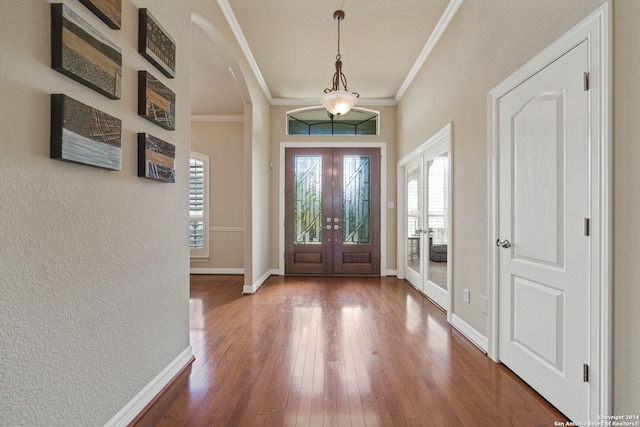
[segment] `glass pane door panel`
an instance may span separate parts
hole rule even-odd
[[[367,244],[371,242],[371,175],[370,171],[371,167],[371,160],[370,156],[343,156],[343,243],[348,244]]]
[[[305,156],[297,155],[294,161],[294,242],[297,244],[321,244],[322,238],[322,181],[323,167],[322,156],[318,155]]]
[[[447,258],[449,239],[449,230],[448,226],[449,222],[449,163],[448,154],[443,154],[428,161],[428,231],[429,241],[428,245],[429,251],[429,280],[443,289],[447,290]]]
[[[421,235],[420,189],[421,171],[420,166],[408,172],[407,177],[406,199],[407,225],[407,267],[419,274],[421,271],[420,253]]]

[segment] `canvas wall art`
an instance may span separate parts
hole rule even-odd
[[[138,176],[164,182],[175,183],[175,146],[167,142],[148,134],[142,133],[138,133]]]
[[[175,130],[175,93],[168,88],[162,83],[148,72],[144,71],[139,71],[138,96],[138,114],[147,119],[168,130]]]
[[[113,170],[121,170],[121,142],[122,124],[121,120],[66,96],[62,94],[51,94],[51,135],[50,158],[58,159]]]
[[[79,1],[89,9],[112,29],[121,29],[122,0],[81,0]]]
[[[52,33],[51,37],[52,53],[52,68],[112,99],[120,99],[121,95],[122,69],[122,54],[120,48],[103,36],[64,4],[51,4],[52,18]]]
[[[176,45],[174,40],[169,36],[167,32],[149,12],[146,8],[139,9],[139,29],[138,52],[155,66],[166,76],[170,78],[175,78],[176,52]]]

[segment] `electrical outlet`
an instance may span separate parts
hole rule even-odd
[[[468,289],[464,289],[464,297],[463,295],[464,302],[469,303],[470,303],[470,291]]]
[[[486,315],[487,313],[488,301],[486,297],[482,295],[480,295],[479,298],[481,303],[480,304],[481,308],[481,312]]]

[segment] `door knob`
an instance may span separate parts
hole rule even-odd
[[[505,249],[511,247],[511,243],[506,239],[502,241],[499,239],[496,240],[496,245]]]

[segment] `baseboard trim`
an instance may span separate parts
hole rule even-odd
[[[189,346],[175,359],[146,386],[124,407],[109,421],[105,425],[105,427],[122,427],[127,426],[144,413],[181,372],[191,364],[195,359],[193,355],[191,346]]]
[[[251,285],[245,285],[243,288],[243,294],[254,294],[268,278],[272,275],[278,275],[279,273],[278,269],[269,270],[255,282]]]
[[[244,268],[190,268],[190,274],[201,274],[222,275],[242,275],[245,273]]]
[[[487,338],[480,333],[466,322],[456,315],[452,313],[451,318],[451,325],[455,328],[467,338],[482,351],[486,354],[488,351],[488,342]]]
[[[392,276],[397,277],[397,270],[386,270],[386,276]]]

